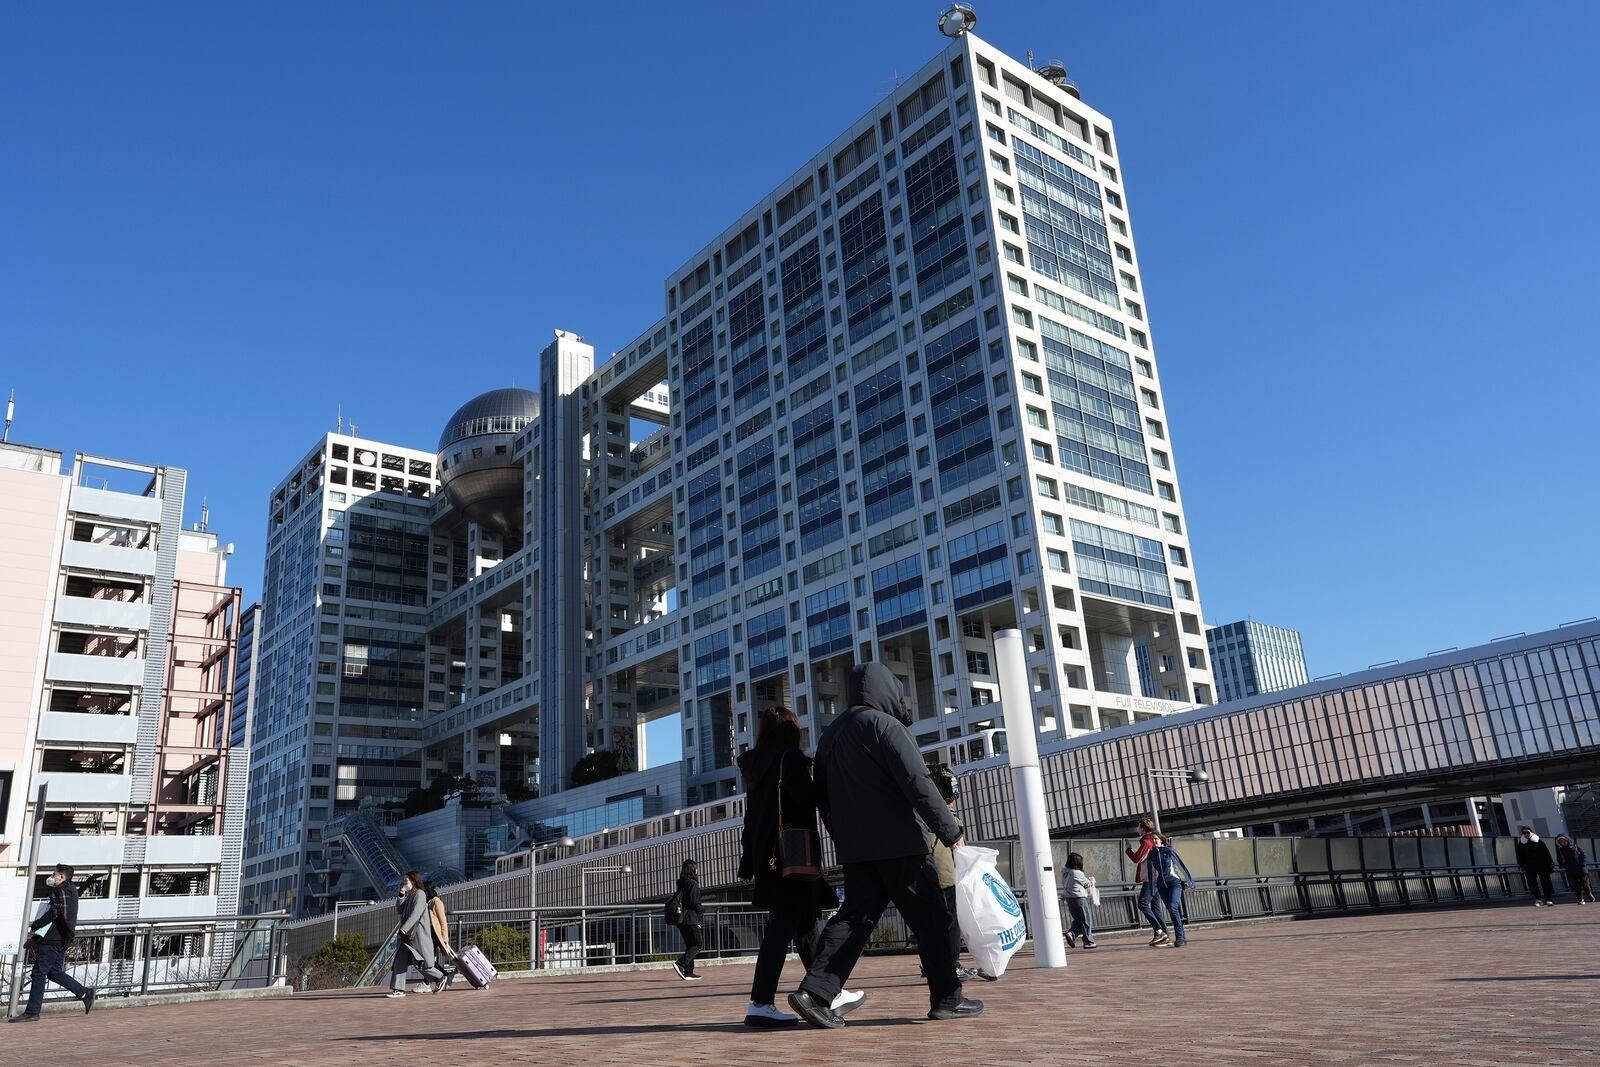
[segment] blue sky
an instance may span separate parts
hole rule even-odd
[[[258,591],[267,489],[344,410],[368,436],[427,447],[457,404],[484,388],[533,381],[533,359],[555,328],[575,329],[607,353],[661,314],[661,279],[938,49],[933,3],[799,5],[11,4],[0,13],[0,387],[18,390],[16,440],[187,466],[219,532],[237,545],[234,579]],[[985,1],[978,32],[1009,52],[1065,61],[1089,102],[1115,120],[1206,614],[1214,622],[1248,615],[1304,630],[1313,674],[1345,670],[1595,614],[1600,316],[1592,66],[1600,7],[1573,3],[1526,9],[1478,3],[1068,5]]]

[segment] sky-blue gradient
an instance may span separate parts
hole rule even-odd
[[[267,489],[344,410],[366,436],[428,448],[448,413],[478,390],[534,382],[533,359],[555,328],[573,329],[609,353],[661,314],[661,278],[937,51],[936,4],[892,2],[831,7],[767,4],[10,5],[0,12],[0,388],[18,390],[17,441],[179,465],[191,470],[191,520],[206,496],[214,529],[237,545],[233,579],[259,592]],[[981,2],[979,34],[1009,52],[1065,61],[1090,103],[1115,121],[1206,616],[1214,623],[1248,615],[1302,630],[1315,675],[1595,614],[1600,385],[1593,59],[1600,9],[1590,4],[1089,4]]]

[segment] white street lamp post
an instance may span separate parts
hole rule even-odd
[[[1206,770],[1199,768],[1150,768],[1146,770],[1149,808],[1157,833],[1161,829],[1155,782],[1159,779],[1165,779],[1183,781],[1193,784],[1208,782],[1211,776]]]

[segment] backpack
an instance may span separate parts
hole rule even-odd
[[[667,926],[676,926],[682,923],[683,911],[679,893],[675,892],[665,901],[663,908],[663,916]]]

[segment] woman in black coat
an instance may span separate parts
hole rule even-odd
[[[805,967],[810,965],[819,919],[824,911],[837,905],[835,895],[823,878],[799,879],[782,877],[778,853],[781,808],[781,827],[817,830],[817,814],[810,759],[800,748],[801,734],[798,720],[787,707],[772,707],[762,713],[755,746],[737,759],[747,795],[739,873],[740,882],[753,883],[753,902],[770,913],[757,958],[745,1025],[760,1028],[796,1026],[798,1018],[775,1008],[774,999],[791,942]],[[865,994],[843,991],[832,1007],[842,1013],[859,1005]]]

